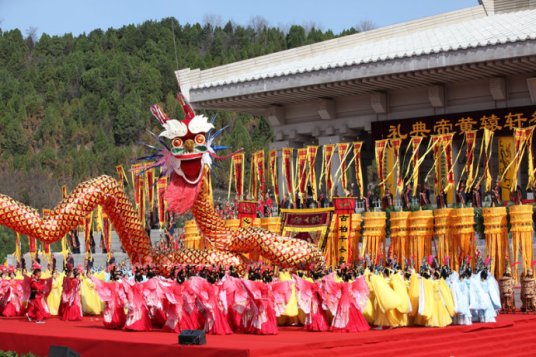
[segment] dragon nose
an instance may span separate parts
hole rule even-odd
[[[194,150],[194,141],[191,139],[189,139],[185,141],[184,145],[185,149],[189,152],[193,152]]]

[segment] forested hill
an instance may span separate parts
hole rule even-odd
[[[129,165],[129,160],[143,153],[139,141],[152,141],[146,129],[159,133],[157,122],[149,112],[150,104],[160,102],[172,117],[182,117],[173,94],[178,90],[173,70],[180,68],[206,68],[320,41],[335,37],[331,31],[323,31],[312,28],[307,31],[301,26],[291,26],[288,31],[263,25],[263,21],[252,21],[253,25],[240,27],[229,22],[223,26],[180,24],[172,17],[159,21],[148,21],[138,26],[130,25],[117,29],[95,30],[88,34],[55,36],[44,34],[37,40],[32,33],[24,35],[20,30],[0,31],[0,192],[10,195],[37,208],[53,206],[60,199],[60,186],[66,184],[70,189],[83,180],[102,174],[115,174],[115,164]],[[219,113],[217,125],[231,124],[221,143],[232,142],[233,147],[244,147],[248,151],[266,146],[271,138],[269,128],[263,120],[247,116]],[[353,28],[339,35],[357,32]]]

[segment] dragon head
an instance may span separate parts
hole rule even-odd
[[[211,161],[210,156],[211,150],[209,141],[206,134],[215,127],[210,123],[205,115],[196,115],[190,105],[185,102],[181,94],[179,94],[178,99],[185,113],[185,119],[180,121],[176,119],[170,119],[162,110],[158,105],[153,105],[150,110],[160,122],[165,130],[159,135],[170,140],[170,151],[174,159],[170,161],[171,167],[175,174],[181,177],[189,184],[194,185],[198,183],[202,176],[204,163],[210,165]]]

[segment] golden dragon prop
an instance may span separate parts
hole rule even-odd
[[[205,133],[211,130],[211,126],[203,116],[196,116],[188,105],[181,101],[188,119],[181,122],[169,118],[156,106],[152,106],[152,111],[166,129],[161,135],[170,138],[173,148],[161,155],[158,165],[172,177],[171,183],[165,196],[173,212],[182,213],[191,209],[199,229],[209,244],[210,249],[182,249],[169,253],[163,253],[152,250],[150,240],[131,203],[118,182],[109,176],[101,176],[78,185],[46,218],[42,218],[37,211],[5,195],[0,194],[0,223],[22,234],[34,237],[46,243],[52,243],[61,239],[70,231],[83,223],[87,216],[100,205],[108,216],[118,235],[124,249],[133,263],[142,262],[148,257],[158,266],[165,270],[176,264],[212,264],[233,265],[243,269],[247,261],[243,253],[257,253],[268,259],[275,265],[285,268],[324,263],[323,255],[317,247],[305,241],[277,235],[257,227],[245,227],[234,230],[227,228],[224,222],[216,213],[211,202],[209,181],[210,169],[211,140],[206,140]]]

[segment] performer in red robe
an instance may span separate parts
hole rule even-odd
[[[67,274],[63,280],[63,284],[62,297],[59,309],[59,315],[61,320],[66,321],[81,321],[83,315],[80,294],[80,285],[81,283],[79,270],[81,266],[73,270],[72,264],[67,264]]]
[[[34,263],[32,266],[33,273],[31,279],[27,278],[25,280],[24,285],[29,288],[29,298],[27,314],[28,319],[37,323],[44,323],[44,320],[50,316],[49,309],[46,300],[51,290],[52,282],[52,278],[46,279],[41,279],[41,267],[38,263]]]

